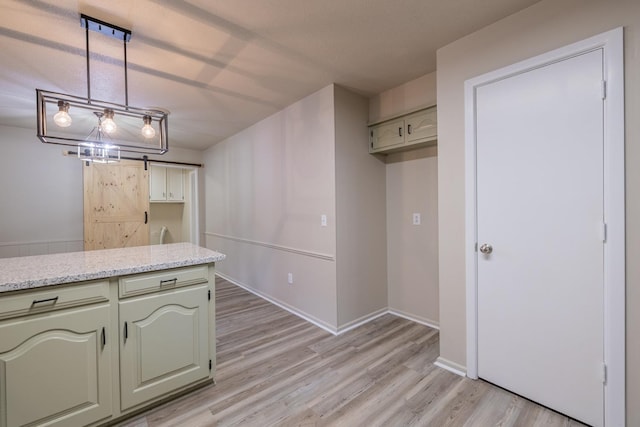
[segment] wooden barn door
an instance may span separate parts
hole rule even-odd
[[[149,227],[148,223],[149,201],[149,182],[148,171],[144,170],[144,163],[135,161],[122,161],[118,163],[105,164],[95,163],[86,164],[83,168],[84,196],[84,250],[118,248],[149,245]]]

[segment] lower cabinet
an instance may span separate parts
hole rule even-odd
[[[208,314],[208,285],[200,285],[126,300],[119,303],[121,410],[126,410],[208,377],[210,372]]]
[[[99,426],[123,420],[128,415],[190,387],[211,382],[215,371],[215,304],[211,299],[214,273],[213,264],[209,264],[143,273],[106,280],[47,287],[37,290],[0,293],[0,427],[37,426]]]
[[[112,413],[111,350],[116,341],[110,332],[110,307],[107,303],[77,309],[57,311],[7,320],[0,322],[0,426],[5,427],[31,425],[64,426],[84,426],[109,417]]]

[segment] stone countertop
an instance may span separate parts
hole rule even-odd
[[[0,293],[4,292],[36,288],[53,285],[114,277],[186,266],[214,263],[223,260],[226,255],[188,243],[177,243],[175,244],[155,245],[116,249],[111,249],[33,256],[0,259]]]

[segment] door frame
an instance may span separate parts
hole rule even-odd
[[[615,29],[465,81],[465,224],[467,357],[466,361],[467,377],[478,379],[477,278],[477,206],[476,183],[476,89],[481,86],[598,49],[603,50],[606,101],[604,107],[604,220],[606,224],[606,242],[604,249],[604,359],[606,366],[604,392],[604,425],[612,426],[625,425],[625,374],[625,204],[624,123],[624,68],[623,27]]]
[[[199,184],[200,180],[200,166],[194,166],[177,164],[173,164],[165,162],[159,163],[149,159],[149,164],[170,168],[177,168],[186,171],[184,186],[188,186],[190,198],[189,199],[190,206],[189,227],[189,242],[198,246],[200,246],[200,213],[199,196],[200,188]]]

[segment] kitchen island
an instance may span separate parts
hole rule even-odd
[[[39,425],[101,425],[113,423],[153,405],[212,382],[215,374],[215,338],[214,267],[225,255],[187,243],[0,259],[0,426]]]

